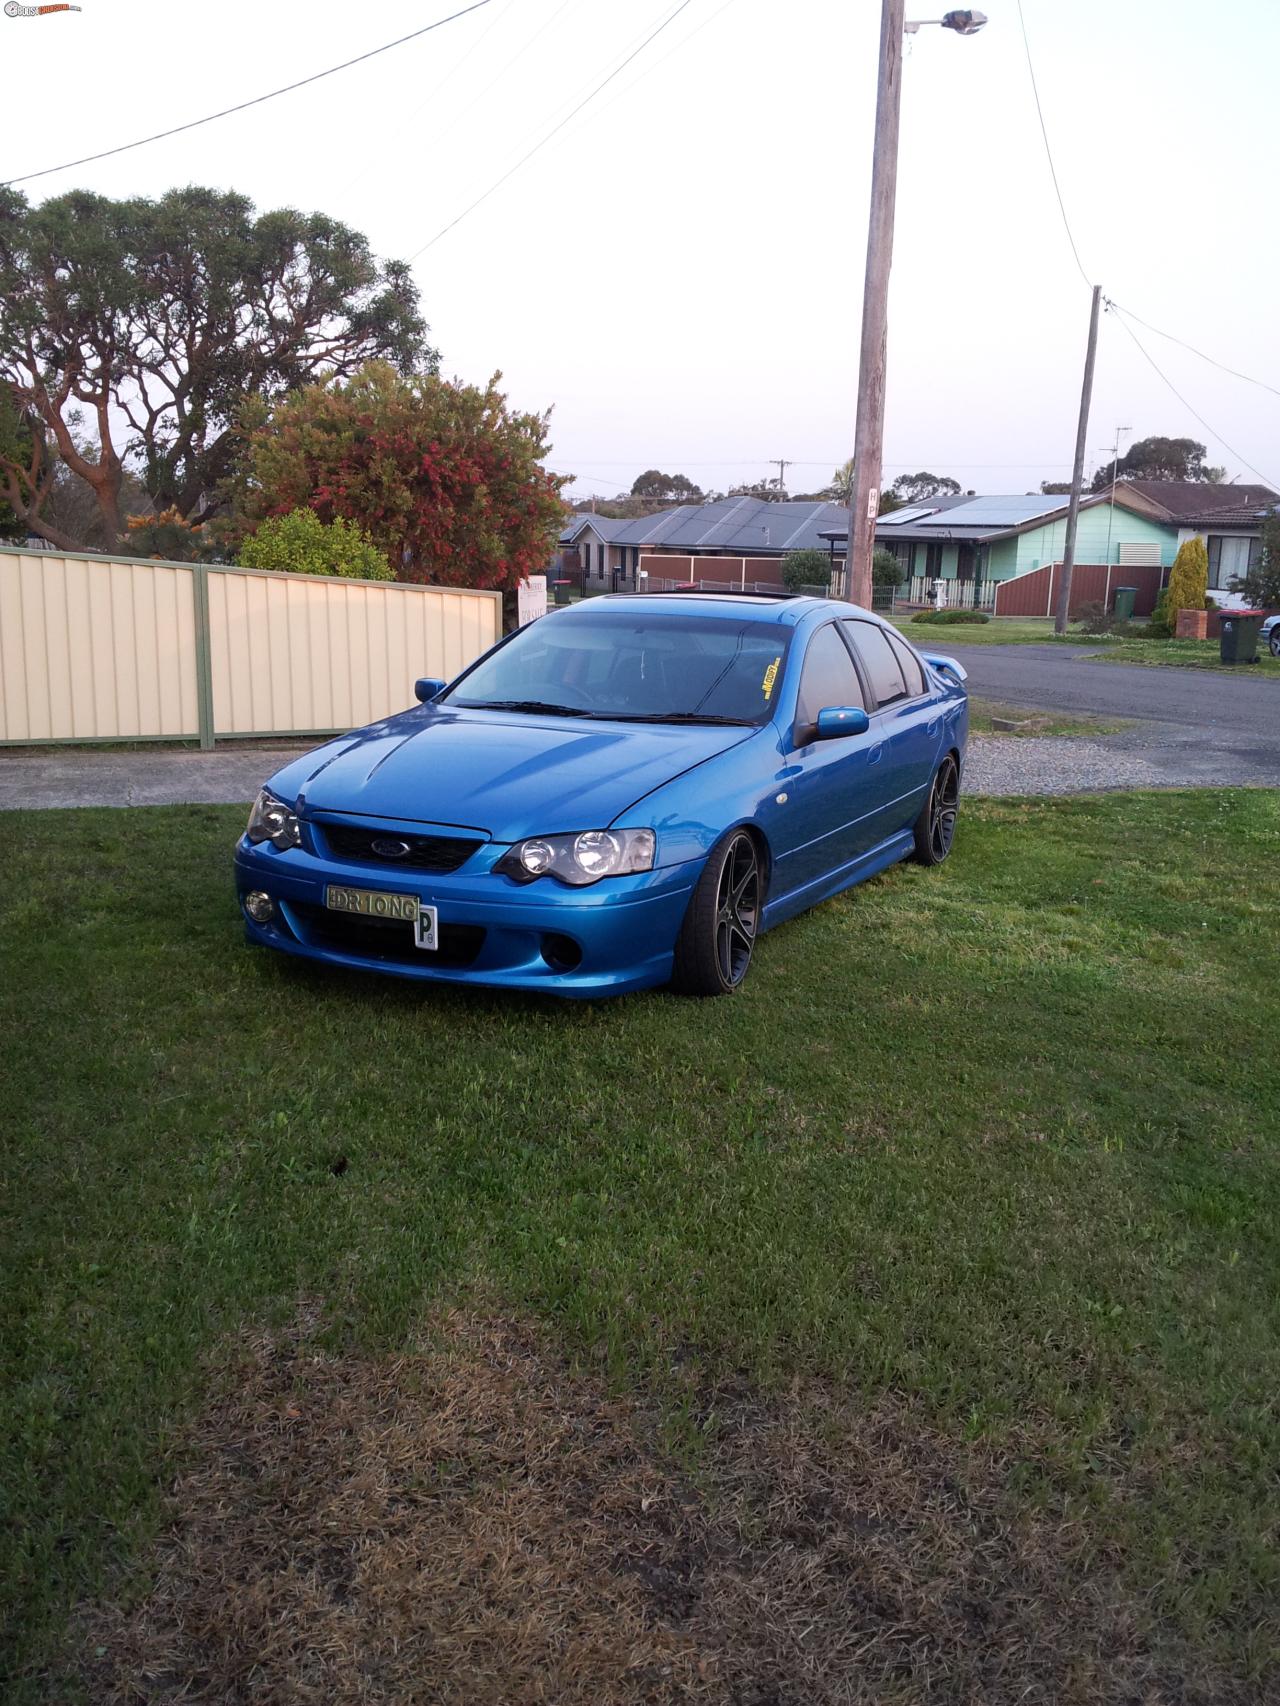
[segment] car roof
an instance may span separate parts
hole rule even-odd
[[[604,594],[580,601],[569,608],[584,615],[593,609],[649,611],[655,613],[714,618],[727,616],[773,624],[799,625],[805,618],[825,613],[866,617],[880,621],[873,613],[846,602],[807,595],[790,596],[733,592],[698,592],[683,593]]]

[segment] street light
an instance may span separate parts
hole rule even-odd
[[[913,35],[922,27],[936,25],[954,30],[957,34],[966,35],[976,34],[988,21],[986,14],[976,9],[962,9],[947,12],[941,19],[905,21],[903,27],[904,34]]]
[[[934,24],[962,35],[974,35],[987,21],[985,14],[973,9],[951,10],[938,20],[904,21],[905,0],[883,0],[874,150],[863,302],[850,516],[847,596],[855,603],[871,606],[871,568],[882,462],[887,323],[887,292],[892,253],[900,112],[902,37]]]

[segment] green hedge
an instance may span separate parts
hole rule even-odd
[[[969,625],[987,623],[992,619],[989,614],[973,610],[953,609],[944,608],[937,610],[927,610],[917,613],[912,619],[914,623],[928,623],[940,625]]]

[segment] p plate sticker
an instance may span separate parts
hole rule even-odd
[[[767,667],[762,682],[762,692],[766,702],[770,699],[781,660],[779,654]]]

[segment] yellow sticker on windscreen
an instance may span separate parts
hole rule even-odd
[[[773,659],[766,669],[762,682],[762,692],[766,702],[770,699],[781,660],[779,655]]]

